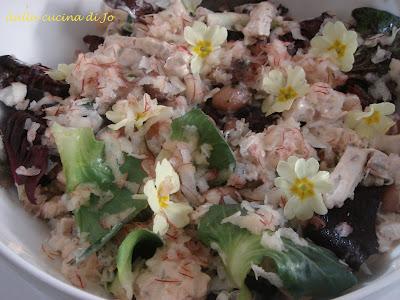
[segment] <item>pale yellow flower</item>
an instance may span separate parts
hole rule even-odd
[[[156,99],[152,99],[148,94],[144,94],[143,98],[139,101],[135,98],[130,98],[126,100],[121,100],[117,102],[112,106],[112,110],[106,112],[106,117],[115,124],[112,124],[108,126],[110,129],[117,130],[123,127],[130,129],[134,129],[135,127],[138,129],[142,127],[145,121],[161,113],[161,111],[168,108],[164,106],[158,104]]]
[[[365,110],[365,112],[359,111],[351,111],[346,115],[345,124],[348,127],[355,130],[360,136],[370,139],[380,135],[384,135],[395,123],[392,119],[386,116],[393,114],[395,110],[395,104],[387,102],[382,103],[369,105]]]
[[[161,163],[157,161],[156,170],[156,179],[147,181],[144,187],[144,193],[147,197],[149,205],[155,214],[153,222],[153,231],[163,236],[167,232],[169,225],[168,221],[176,227],[181,228],[185,227],[190,221],[189,215],[193,210],[189,204],[185,203],[178,203],[171,201],[170,196],[180,190],[180,182],[179,177],[168,160],[164,158]]]
[[[263,77],[262,89],[269,94],[269,98],[265,99],[262,105],[262,110],[267,116],[275,112],[281,112],[289,109],[297,98],[303,97],[309,91],[309,86],[307,83],[304,70],[300,66],[292,67],[290,66],[286,68],[285,73],[278,70],[271,70],[268,74]]]
[[[191,27],[187,26],[184,30],[184,37],[187,43],[191,45],[190,50],[193,56],[191,62],[191,69],[194,74],[200,73],[204,60],[214,51],[219,48],[226,41],[227,37],[227,30],[225,27],[217,26],[208,26],[202,22],[196,20]]]
[[[53,69],[46,72],[53,80],[57,80],[61,81],[62,80],[66,80],[66,79],[70,74],[75,67],[75,64],[58,64],[58,65],[57,69]]]
[[[357,38],[357,34],[355,31],[347,30],[345,26],[342,22],[338,21],[334,23],[330,22],[325,24],[322,31],[322,36],[316,36],[311,41],[311,48],[310,52],[315,55],[331,59],[343,72],[347,72],[352,69],[354,61],[354,54],[358,46]]]
[[[193,14],[194,14],[197,8],[198,7],[199,7],[202,1],[203,0],[182,0],[182,2],[185,7],[187,11]]]
[[[275,185],[283,191],[287,198],[287,201],[284,208],[284,215],[289,219],[297,218],[301,220],[305,220],[309,219],[313,216],[314,212],[318,214],[323,215],[327,213],[327,209],[322,198],[322,193],[328,192],[333,188],[329,178],[329,172],[325,171],[319,171],[319,164],[317,160],[313,158],[305,159],[292,156],[286,161],[279,161],[277,168],[277,172],[279,176],[275,180]]]

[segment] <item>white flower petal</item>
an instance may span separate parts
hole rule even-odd
[[[306,169],[307,171],[305,177],[311,177],[317,174],[319,169],[319,162],[313,157],[306,160]]]
[[[168,219],[174,226],[178,228],[182,228],[189,224],[190,220],[189,215],[193,210],[192,208],[189,204],[185,203],[178,203],[170,202],[168,206],[164,211]]]
[[[284,207],[284,216],[288,219],[290,220],[296,217],[296,213],[298,210],[299,205],[301,204],[299,200],[294,197],[290,197]]]
[[[319,171],[317,174],[312,177],[311,178],[312,183],[313,181],[314,187],[316,192],[321,193],[325,193],[330,191],[333,187],[329,177],[329,172],[325,171]]]
[[[296,99],[293,99],[282,102],[278,101],[277,101],[273,103],[270,109],[271,111],[271,113],[276,112],[282,112],[290,109],[292,105],[295,100]]]
[[[307,165],[305,159],[303,158],[299,158],[296,163],[295,165],[295,169],[294,169],[296,174],[298,178],[302,178],[306,177],[308,173],[307,169]]]
[[[109,128],[113,130],[119,130],[121,128],[125,127],[128,123],[128,119],[124,119],[119,122],[115,124],[112,124],[108,125]]]
[[[160,213],[160,207],[157,190],[155,186],[155,184],[154,180],[149,180],[145,183],[144,188],[144,193],[147,197],[147,200],[151,209],[157,214],[159,211]]]
[[[346,27],[345,26],[343,22],[339,21],[338,21],[334,23],[333,27],[334,29],[334,33],[332,37],[334,37],[334,39],[343,40],[344,35],[348,32]]]
[[[190,63],[192,73],[195,74],[199,74],[201,71],[203,63],[203,59],[198,56],[193,56],[191,60],[191,65]]]
[[[263,78],[263,82],[262,86],[263,90],[270,94],[275,95],[275,96],[279,94],[280,89],[286,85],[286,83],[285,78],[283,73],[277,70],[272,70]]]
[[[205,40],[209,40],[211,43],[213,47],[218,47],[224,43],[227,39],[227,34],[228,36],[227,30],[225,27],[219,26],[211,26],[208,30],[205,36]]]
[[[290,156],[287,160],[287,162],[294,171],[295,165],[296,163],[299,158],[295,156]]]
[[[297,207],[296,216],[299,220],[307,220],[311,218],[313,216],[314,212],[314,206],[313,199],[309,199]]]
[[[345,72],[349,72],[353,68],[354,60],[355,62],[354,55],[349,53],[344,56],[344,57],[339,60],[338,59],[338,63],[340,67],[341,71]]]
[[[184,29],[184,37],[186,42],[193,46],[196,45],[197,42],[203,39],[203,36],[193,29],[192,27],[186,26]]]
[[[327,22],[324,26],[322,32],[323,35],[328,39],[332,41],[334,41],[336,38],[336,29],[334,23],[331,22]]]
[[[280,177],[278,177],[274,179],[274,182],[275,186],[279,188],[286,193],[290,190],[291,185],[289,181],[287,179]]]
[[[357,33],[354,31],[347,31],[344,35],[342,41],[346,44],[347,48],[346,50],[352,54],[357,50],[358,46],[357,37],[358,39]]]
[[[294,166],[291,165],[287,162],[283,161],[279,161],[277,168],[277,172],[279,175],[280,176],[291,182],[295,180],[296,176],[295,172],[294,171]]]
[[[328,212],[327,207],[326,207],[322,197],[321,194],[317,194],[315,197],[309,200],[312,204],[313,210],[314,212],[320,215],[324,215]]]
[[[395,111],[395,106],[393,103],[387,102],[381,102],[383,103],[375,104],[371,104],[370,106],[371,110],[377,111],[381,113],[383,115],[390,115],[394,113]]]
[[[193,29],[200,37],[201,35],[201,39],[204,39],[207,33],[208,28],[206,24],[202,22],[198,21],[195,21],[192,26]]]
[[[156,214],[153,221],[153,232],[154,232],[162,236],[166,234],[168,230],[169,226],[169,225],[166,219],[163,215],[159,214]]]
[[[310,50],[312,54],[317,55],[323,54],[331,45],[331,41],[330,41],[323,36],[315,36],[311,41],[311,50]]]
[[[298,66],[294,67],[294,68],[290,66],[287,69],[287,85],[290,86],[294,87],[298,85],[302,85],[305,84],[305,73],[303,68]]]
[[[167,159],[163,159],[161,162],[157,162],[156,169],[156,177],[155,184],[157,188],[160,188],[167,189],[168,193],[171,194],[176,193],[180,188],[180,182],[178,174],[175,171],[171,164]]]

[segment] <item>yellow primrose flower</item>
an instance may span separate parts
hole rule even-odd
[[[307,83],[304,70],[300,66],[292,67],[290,66],[286,68],[286,74],[278,70],[271,70],[267,75],[263,77],[262,85],[262,89],[271,95],[262,103],[262,110],[267,116],[275,112],[281,112],[290,109],[291,106],[296,99],[305,95],[309,91],[309,86]]]
[[[275,180],[275,185],[283,191],[287,198],[287,202],[284,208],[284,215],[289,219],[297,218],[301,220],[306,220],[311,218],[314,212],[321,215],[326,214],[327,210],[322,197],[322,193],[325,193],[333,189],[329,179],[329,172],[325,171],[319,171],[319,164],[317,160],[313,158],[305,159],[292,156],[286,161],[279,161],[277,168],[277,172],[279,176]]]
[[[226,41],[227,37],[227,30],[225,27],[217,26],[208,26],[202,22],[196,20],[191,27],[187,26],[184,30],[184,37],[187,43],[191,44],[191,52],[193,55],[191,62],[191,69],[194,74],[200,73],[204,59],[210,55],[214,51],[219,48]]]
[[[179,177],[168,160],[164,158],[161,163],[157,161],[156,170],[156,179],[147,181],[144,187],[144,193],[147,197],[148,202],[155,215],[153,223],[153,231],[163,236],[167,231],[169,226],[168,221],[178,228],[184,228],[190,221],[189,215],[193,210],[189,204],[172,202],[169,196],[179,191],[180,185]]]
[[[46,72],[53,80],[59,80],[57,81],[65,80],[67,80],[66,79],[75,67],[75,64],[58,64],[58,65],[57,69],[53,69]]]
[[[355,130],[360,136],[370,139],[376,136],[383,135],[396,123],[392,119],[386,116],[394,113],[395,109],[395,104],[387,102],[382,103],[369,105],[365,110],[365,112],[359,111],[351,111],[346,115],[345,124],[348,127]]]
[[[347,72],[352,69],[354,61],[354,54],[358,46],[357,39],[357,34],[355,31],[347,30],[345,26],[342,22],[338,21],[334,23],[329,22],[324,25],[322,32],[322,36],[316,36],[311,41],[311,53],[315,55],[330,58],[343,72]]]
[[[108,126],[110,129],[117,130],[123,127],[130,129],[139,128],[143,126],[144,122],[153,117],[159,114],[163,110],[168,108],[157,103],[157,99],[152,99],[148,94],[144,94],[143,98],[139,101],[134,98],[130,98],[127,100],[121,100],[117,102],[112,106],[112,110],[106,112],[106,117],[115,124],[112,124]]]

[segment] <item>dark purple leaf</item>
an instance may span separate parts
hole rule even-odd
[[[258,3],[263,1],[265,0],[221,0],[217,1],[213,0],[203,0],[201,4],[201,6],[211,10],[214,11],[223,11],[227,10],[231,11],[235,8],[234,7],[246,4],[254,3]]]
[[[310,40],[318,33],[322,24],[326,18],[330,18],[331,16],[329,13],[325,12],[318,17],[300,22],[301,33],[302,35]]]
[[[288,43],[287,48],[288,53],[292,56],[294,56],[297,52],[298,49],[303,49],[309,46],[309,42],[305,40],[295,40],[293,37],[291,32],[286,33],[286,34],[279,37],[280,40]]]
[[[320,226],[316,226],[314,222],[308,224],[304,231],[305,236],[309,238],[318,245],[331,250],[340,258],[344,260],[351,268],[358,270],[361,264],[371,255],[378,252],[378,245],[375,224],[377,212],[379,206],[382,198],[384,187],[370,187],[358,186],[355,191],[353,200],[347,199],[342,207],[329,210],[327,214],[323,216],[318,216],[319,220]],[[352,227],[353,231],[346,237],[340,236],[335,227],[344,222]]]
[[[0,88],[3,88],[9,85],[13,82],[20,82],[26,84],[28,92],[26,97],[31,100],[40,100],[43,96],[45,91],[53,95],[65,98],[69,95],[69,85],[64,82],[51,79],[45,72],[48,68],[39,64],[28,66],[19,61],[12,56],[8,55],[0,56]]]
[[[98,49],[99,46],[104,43],[104,38],[99,36],[93,35],[87,35],[83,37],[83,41],[88,45],[89,51],[93,52]]]
[[[359,97],[361,104],[363,108],[371,104],[376,103],[376,100],[368,93],[368,89],[370,85],[371,84],[364,79],[353,78],[349,78],[344,85],[337,87],[336,89],[341,92],[345,93],[349,93],[357,95]]]
[[[278,114],[274,114],[267,116],[262,112],[260,107],[252,106],[247,106],[242,109],[238,111],[235,115],[236,118],[240,119],[244,118],[245,120],[249,125],[250,130],[254,131],[255,132],[260,132],[264,131],[264,129],[271,125],[275,123],[279,117],[279,115]]]
[[[9,117],[2,131],[3,135],[3,140],[9,163],[11,173],[15,183],[19,185],[24,185],[26,194],[30,202],[36,203],[35,191],[41,180],[47,170],[48,162],[48,147],[41,145],[41,138],[46,128],[45,123],[43,120],[25,111],[14,111]],[[38,130],[34,141],[30,144],[27,139],[27,131],[24,126],[27,119],[31,119],[31,121],[41,124],[40,128]],[[34,167],[40,169],[40,173],[35,176],[24,176],[16,174],[16,169],[20,166],[24,166],[25,168]]]

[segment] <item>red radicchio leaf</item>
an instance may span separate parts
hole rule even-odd
[[[33,203],[36,203],[35,191],[45,173],[46,173],[48,165],[48,158],[49,152],[47,147],[40,144],[45,128],[45,124],[43,120],[24,111],[16,111],[11,114],[7,121],[3,130],[3,139],[4,145],[8,158],[11,173],[15,183],[19,185],[24,185],[26,194],[29,201]],[[27,131],[24,126],[27,119],[31,119],[31,121],[41,124],[40,128],[37,130],[35,140],[30,144],[27,139]],[[16,170],[19,166],[23,166],[26,168],[35,167],[40,169],[40,174],[33,176],[26,176],[17,174]]]
[[[304,235],[312,240],[316,244],[329,249],[346,262],[353,270],[358,270],[360,266],[369,256],[378,252],[378,245],[375,226],[377,211],[381,201],[384,189],[383,187],[366,187],[359,185],[355,190],[354,195],[354,199],[347,199],[342,207],[330,209],[326,215],[318,216],[320,225],[315,222],[309,223],[304,230]],[[337,226],[344,222],[351,226],[352,230],[347,236],[341,236],[337,230]]]
[[[98,49],[98,47],[102,44],[103,44],[105,39],[103,37],[94,35],[87,35],[83,37],[83,41],[87,44],[90,52],[93,52]]]
[[[0,89],[6,87],[14,82],[20,82],[27,85],[27,99],[39,101],[44,96],[44,92],[48,92],[54,96],[65,98],[69,96],[69,85],[62,81],[56,81],[50,78],[45,72],[48,68],[39,64],[28,66],[19,61],[12,56],[8,55],[0,56]]]

